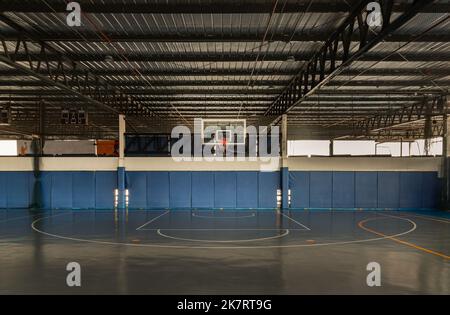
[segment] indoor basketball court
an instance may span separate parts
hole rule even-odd
[[[448,113],[450,4],[445,1],[329,1],[316,0],[186,1],[39,1],[23,0],[0,3],[0,294],[290,295],[295,294],[450,294],[449,130]]]

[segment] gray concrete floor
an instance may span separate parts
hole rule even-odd
[[[368,211],[293,211],[203,210],[95,211],[58,211],[0,210],[0,294],[52,293],[68,294],[269,294],[450,294],[450,215],[446,212]],[[72,289],[66,285],[66,264],[73,261],[78,262],[82,269],[82,287]],[[367,272],[366,267],[369,262],[378,262],[381,267],[381,287],[368,287],[366,283]]]

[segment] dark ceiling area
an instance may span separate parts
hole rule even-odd
[[[139,133],[164,133],[181,124],[192,127],[194,118],[214,118],[247,119],[247,125],[279,124],[282,115],[287,113],[290,139],[345,139],[406,140],[443,135],[447,109],[446,97],[450,86],[450,1],[376,1],[381,7],[382,25],[368,25],[367,1],[280,0],[218,1],[148,1],[142,0],[80,1],[82,26],[67,26],[66,0],[9,0],[0,2],[0,107],[9,110],[9,123],[0,125],[0,137],[20,138],[38,134],[48,138],[84,139],[89,138],[116,138],[118,131],[118,114],[126,114],[128,131]],[[78,107],[87,112],[89,119],[86,125],[61,125],[61,110]]]

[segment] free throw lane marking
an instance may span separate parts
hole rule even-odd
[[[298,225],[303,227],[305,229],[309,231],[311,230],[311,229],[299,222],[289,216],[286,215],[279,210],[277,210],[277,212],[287,218],[292,221]]]
[[[195,217],[199,218],[216,219],[231,219],[248,218],[255,217],[255,214],[253,213],[249,215],[239,216],[210,216],[200,215],[193,213],[192,212],[192,216]]]
[[[137,230],[139,230],[145,226],[155,221],[161,217],[165,215],[171,211],[169,210],[167,210],[167,211],[160,215],[145,223],[136,229]]]
[[[182,241],[198,242],[215,243],[234,243],[251,242],[269,240],[283,237],[288,235],[289,234],[289,230],[285,230],[285,232],[279,235],[269,237],[252,239],[238,240],[207,240],[193,239],[177,237],[167,235],[161,232],[161,229],[157,229],[157,234],[163,237]]]

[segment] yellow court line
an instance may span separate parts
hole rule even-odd
[[[450,224],[450,220],[449,220],[445,218],[436,218],[426,215],[408,214],[404,215],[406,216],[410,216],[420,218],[427,220],[435,221],[445,223]]]
[[[450,256],[446,255],[442,253],[431,250],[417,245],[406,241],[404,241],[394,237],[390,237],[380,232],[371,229],[364,226],[363,224],[368,221],[372,220],[374,218],[370,218],[360,221],[358,224],[359,227],[367,231],[377,235],[385,237],[392,240],[396,242],[416,249],[419,250],[441,257],[445,259],[450,259]]]

